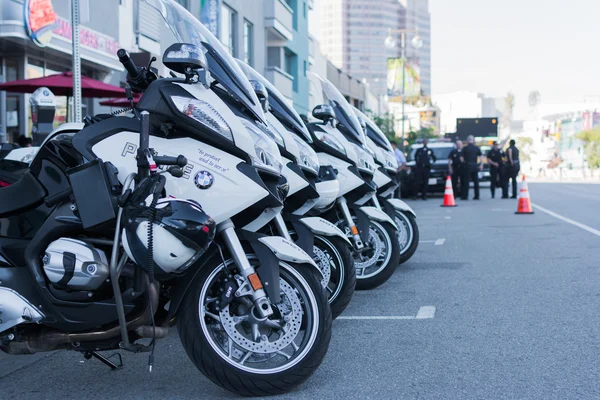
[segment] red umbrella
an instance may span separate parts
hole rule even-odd
[[[100,102],[99,104],[103,106],[118,107],[130,107],[131,105],[129,100],[125,98],[112,98],[114,99],[105,100]],[[141,95],[137,94],[133,94],[133,103],[136,104],[138,103],[141,97]]]
[[[57,96],[73,96],[73,78],[71,72],[64,72],[60,74],[51,75],[39,78],[13,81],[0,84],[0,91],[4,91],[20,93],[32,93],[40,87],[47,87]],[[81,77],[82,97],[94,98],[111,97],[125,97],[125,89],[105,83],[94,79],[83,76]]]

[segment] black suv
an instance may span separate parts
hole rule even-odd
[[[448,158],[450,153],[455,147],[454,143],[450,142],[431,142],[427,145],[434,153],[437,159],[430,172],[428,191],[430,193],[443,193],[445,189],[445,185],[446,179],[449,173],[448,162]],[[417,150],[422,147],[422,144],[413,144],[408,148],[407,163],[408,169],[400,172],[401,195],[403,198],[415,196],[416,192],[415,176],[414,172],[415,164],[414,157]]]

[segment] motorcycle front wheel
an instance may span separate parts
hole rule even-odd
[[[339,237],[328,237],[316,235],[314,246],[315,261],[324,274],[325,278],[321,283],[327,291],[328,299],[331,308],[333,319],[337,318],[347,307],[353,295],[356,285],[356,273],[353,256],[348,243]]]
[[[419,229],[415,218],[412,214],[396,210],[395,212],[394,221],[399,228],[398,239],[400,247],[400,264],[401,264],[409,260],[414,254],[418,246],[419,240]]]
[[[249,296],[235,297],[227,306],[216,308],[226,283],[232,279],[239,280],[234,262],[229,258],[224,264],[219,257],[212,257],[198,274],[183,301],[177,315],[178,329],[182,343],[188,355],[200,371],[212,381],[225,389],[244,396],[262,396],[286,393],[309,378],[321,363],[327,351],[331,337],[331,311],[317,271],[313,271],[310,267],[300,266],[280,261],[280,284],[281,302],[272,305],[275,314],[266,318],[259,318],[253,309],[254,305]],[[255,268],[259,266],[257,258],[253,255],[246,255]]]
[[[364,243],[365,247],[362,251],[353,251],[355,270],[356,268],[356,290],[367,290],[375,288],[386,282],[392,275],[400,262],[400,246],[397,237],[398,231],[392,224],[371,220],[369,226],[368,240]],[[347,235],[349,238],[353,237],[345,220],[340,220],[337,224]]]

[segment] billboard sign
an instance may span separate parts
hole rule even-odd
[[[472,135],[475,137],[498,137],[498,118],[457,118],[456,133],[460,139],[466,139],[467,136]]]
[[[421,93],[420,76],[420,72],[418,64],[413,61],[400,58],[388,58],[387,81],[387,90],[390,102],[401,102],[403,96],[406,98],[419,98]],[[404,74],[404,94],[403,91],[403,72]]]

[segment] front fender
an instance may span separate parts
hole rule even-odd
[[[336,236],[341,238],[347,242],[351,247],[352,244],[344,233],[336,226],[332,223],[320,217],[304,217],[299,220],[314,233],[319,235],[326,236]]]
[[[387,214],[375,207],[367,206],[362,206],[364,207],[354,208],[357,218],[357,226],[360,235],[363,241],[368,241],[369,237],[369,225],[371,220],[374,220],[391,224],[395,229],[398,229],[394,221]]]
[[[396,210],[401,210],[399,211],[407,212],[411,214],[416,218],[416,214],[412,208],[402,200],[394,198],[390,198],[392,199],[387,199],[384,201]]]

